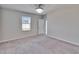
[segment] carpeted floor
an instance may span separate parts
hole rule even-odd
[[[18,39],[16,40],[3,43],[0,43],[0,53],[4,54],[8,54],[6,53],[11,54],[78,54],[79,52],[79,47],[78,46],[67,43],[53,38],[47,37],[43,35],[37,35],[39,36],[27,37],[29,38]]]

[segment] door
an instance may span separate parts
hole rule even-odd
[[[38,26],[38,33],[40,34],[44,34],[44,28],[45,28],[44,24],[44,20],[42,19],[41,19],[37,22],[39,23]]]

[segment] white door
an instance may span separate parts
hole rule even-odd
[[[44,28],[45,28],[44,24],[44,20],[42,19],[40,19],[38,23],[40,24],[38,24],[39,26],[38,30],[39,34],[44,34]]]

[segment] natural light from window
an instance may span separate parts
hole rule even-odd
[[[31,29],[31,17],[27,16],[22,16],[22,31],[30,31]]]

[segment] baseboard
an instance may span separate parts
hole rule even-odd
[[[4,40],[0,41],[0,43],[3,43],[15,40],[26,38],[38,35],[36,34],[32,34],[34,35],[25,36],[14,38],[6,40]]]
[[[48,37],[57,39],[58,40],[62,41],[66,43],[74,45],[79,47],[79,44],[77,43],[65,40],[59,37],[54,36],[50,35],[47,35]]]
[[[50,35],[45,35],[51,38],[56,38],[54,39],[60,40],[67,43],[74,45],[79,47],[79,43],[78,45],[77,43],[65,40],[59,37],[54,36]],[[2,43],[9,42],[9,41],[21,39],[30,37],[38,35],[42,35],[40,34],[32,34],[34,35],[25,36],[16,38],[5,40],[0,41],[0,43]]]

